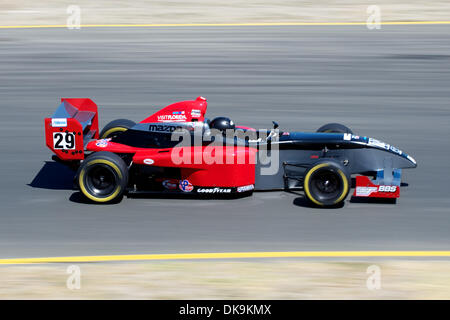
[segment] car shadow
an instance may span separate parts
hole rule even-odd
[[[133,193],[131,192],[126,194],[126,198],[145,199],[172,199],[195,200],[232,200],[245,198],[251,195],[246,193],[241,194],[221,195],[205,195],[186,193],[181,193],[159,192],[149,192]]]
[[[383,204],[396,204],[397,200],[396,198],[375,198],[363,197],[365,198],[360,197],[356,197],[352,196],[350,200],[351,203],[364,203]]]
[[[112,205],[120,203],[122,199],[116,201],[105,203],[98,203],[90,200],[85,197],[80,191],[76,191],[69,197],[69,201],[80,204],[95,205],[101,206],[105,206]]]
[[[35,188],[47,189],[52,190],[74,190],[74,179],[76,172],[64,165],[57,162],[51,161],[46,161],[44,165],[33,179],[28,185],[29,186]]]
[[[74,192],[69,198],[70,201],[73,202],[83,204],[93,204],[93,202],[91,202],[83,196],[81,192],[77,191],[78,192]]]
[[[322,209],[320,210],[327,209],[339,209],[344,207],[345,203],[345,201],[340,203],[336,205],[323,207],[315,204],[308,200],[305,196],[300,196],[302,197],[295,198],[293,202],[294,205],[301,207],[309,208]]]
[[[124,198],[145,199],[172,199],[193,200],[197,200],[201,199],[205,200],[228,200],[244,198],[246,195],[227,196],[211,197],[199,195],[185,194],[174,194],[159,192],[144,192],[139,194],[133,193],[128,193],[124,195]],[[116,202],[106,203],[98,203],[91,201],[85,197],[83,195],[80,191],[77,191],[72,194],[69,199],[72,202],[80,204],[99,205],[108,205],[120,203],[122,199]]]
[[[293,200],[293,204],[296,206],[307,208],[315,208],[319,207],[315,205],[309,201],[309,200],[305,198],[307,197],[302,196],[298,197]]]
[[[307,208],[332,209],[338,209],[343,207],[344,206],[344,202],[341,203],[337,205],[324,207],[315,204],[310,201],[306,197],[302,192],[295,190],[297,191],[287,191],[288,193],[293,194],[299,196],[293,200],[293,204],[296,206]]]

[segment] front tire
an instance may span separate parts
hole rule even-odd
[[[351,184],[351,180],[350,177],[343,166],[333,161],[325,160],[314,164],[306,171],[304,182],[304,189],[306,197],[313,203],[319,206],[325,207],[330,206],[336,206],[342,204],[349,192]]]
[[[85,197],[90,200],[97,203],[108,203],[119,202],[122,198],[128,183],[128,169],[124,161],[116,154],[109,152],[99,152],[92,154],[85,159],[79,169],[77,176],[77,180],[80,190]]]
[[[114,137],[131,128],[136,125],[136,123],[130,120],[126,119],[119,119],[112,121],[106,125],[100,133],[100,139],[114,138]]]

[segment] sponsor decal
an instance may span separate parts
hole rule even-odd
[[[110,139],[100,139],[102,140],[97,140],[96,144],[94,144],[98,147],[104,148],[108,146],[108,143]]]
[[[214,193],[212,194],[219,193],[231,193],[231,188],[222,188],[217,187],[213,188],[200,188],[196,191],[199,193]]]
[[[387,150],[388,150],[399,155],[402,155],[403,153],[402,151],[395,147],[381,141],[371,138],[369,138],[368,145],[373,146]]]
[[[366,197],[370,196],[373,192],[377,192],[378,188],[376,187],[356,187],[356,196]]]
[[[53,118],[52,121],[52,127],[67,127],[67,118]]]
[[[380,185],[378,188],[378,192],[388,192],[392,193],[396,192],[397,188],[397,186],[384,185]]]
[[[195,118],[201,117],[201,111],[196,109],[192,109],[191,112],[191,116]]]
[[[172,190],[177,189],[179,181],[174,179],[167,179],[162,182],[163,187],[169,190]]]
[[[376,192],[380,192],[393,193],[397,191],[398,186],[380,185],[381,186],[365,187],[357,187],[356,190],[356,196],[365,197],[369,197],[372,193]]]
[[[254,190],[254,185],[252,184],[253,185],[242,186],[237,188],[237,191],[238,193],[245,192],[249,191]]]
[[[402,155],[403,152],[397,148],[391,145],[390,148],[391,151],[400,155]]]
[[[144,158],[143,163],[147,165],[151,165],[154,164],[154,160],[149,158],[146,159],[145,160]]]
[[[283,132],[282,135],[285,136],[290,135],[290,133],[288,132]]]
[[[184,115],[185,113],[185,111],[173,111],[172,114],[175,115]]]
[[[162,115],[158,116],[158,121],[163,122],[183,122],[187,120],[187,118],[185,114],[173,114],[171,115]]]
[[[390,145],[375,139],[371,138],[370,137],[368,144],[368,145],[381,148],[384,149],[389,150]]]
[[[179,186],[180,190],[182,190],[184,192],[191,192],[194,188],[194,186],[187,180],[182,180],[181,182],[180,180]]]
[[[351,134],[349,133],[345,133],[343,137],[343,140],[350,141],[355,140],[359,140],[360,138],[360,136]]]
[[[158,125],[152,124],[150,125],[149,126],[149,131],[154,132],[167,133],[171,133],[177,130],[178,129],[182,129],[182,127],[181,126],[169,125]]]
[[[75,139],[75,134],[71,132],[53,132],[53,147],[55,150],[60,149],[67,149],[71,150],[75,149],[75,144],[76,146]]]

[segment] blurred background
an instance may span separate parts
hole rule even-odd
[[[87,1],[0,1],[0,141],[3,152],[0,158],[0,259],[16,258],[208,252],[295,251],[448,250],[450,243],[450,231],[448,180],[450,93],[450,24],[440,23],[450,18],[450,1],[266,1]],[[325,123],[336,122],[347,124],[356,134],[372,136],[393,144],[416,158],[419,167],[403,174],[409,187],[404,189],[397,205],[346,203],[342,209],[324,210],[305,206],[301,195],[281,192],[257,193],[253,197],[231,201],[214,201],[151,199],[125,199],[115,206],[99,206],[82,203],[72,185],[73,172],[51,161],[51,154],[44,144],[43,119],[53,113],[62,97],[90,97],[98,104],[101,127],[113,119],[126,118],[138,121],[172,102],[193,99],[200,95],[208,99],[208,117],[229,116],[239,125],[268,128],[275,119],[283,130],[314,131]],[[30,266],[0,265],[0,298],[7,298],[268,298],[275,299],[320,298],[450,298],[448,279],[449,261],[430,256],[412,259],[385,258],[284,260],[274,259],[249,260],[81,264],[81,288],[74,290],[67,288],[67,264]],[[91,24],[229,24],[222,26],[134,27],[82,27]],[[367,286],[370,265],[381,267],[381,288],[370,290]],[[39,26],[58,25],[54,28],[19,28],[6,26]],[[320,25],[283,25],[283,23],[325,23]],[[404,21],[397,26],[382,23]],[[280,23],[261,26],[257,23]]]
[[[450,8],[450,3],[446,1],[433,0],[429,1],[417,0],[379,0],[375,1],[363,0],[319,0],[315,1],[287,0],[273,1],[269,0],[229,1],[203,0],[154,1],[137,0],[133,1],[113,0],[100,0],[96,1],[84,0],[46,0],[42,1],[22,0],[13,1],[4,0],[0,1],[0,25],[27,25],[46,24],[55,25],[66,24],[66,10],[69,5],[77,5],[82,7],[82,24],[146,24],[201,23],[302,22],[359,22],[367,20],[366,10],[369,5],[376,5],[382,7],[383,21],[415,21],[444,20],[448,19]]]

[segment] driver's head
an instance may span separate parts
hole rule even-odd
[[[233,121],[230,119],[226,117],[217,117],[211,121],[209,125],[211,129],[214,129],[219,130],[225,134],[227,129],[231,129],[233,130],[235,129],[235,125]]]

